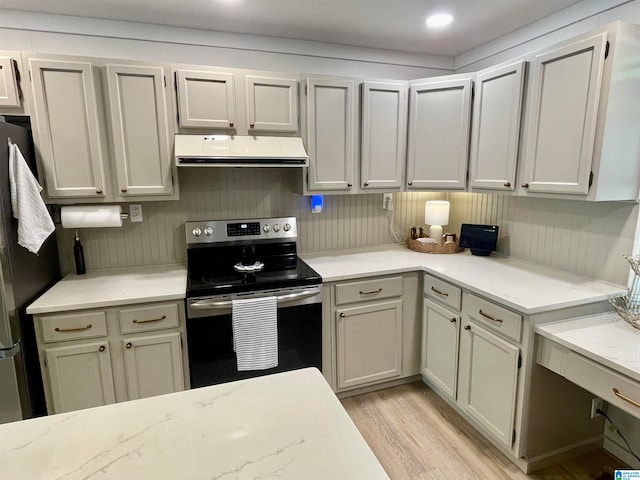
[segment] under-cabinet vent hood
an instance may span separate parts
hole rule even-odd
[[[181,166],[253,167],[303,167],[308,165],[308,156],[304,148],[301,138],[297,137],[238,136],[222,135],[184,135],[176,134],[175,139],[175,151],[176,165]]]

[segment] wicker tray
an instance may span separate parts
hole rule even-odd
[[[459,247],[457,243],[450,242],[442,245],[435,243],[423,243],[416,240],[408,240],[407,243],[408,248],[415,251],[423,253],[440,254],[446,254],[459,253],[465,250]]]

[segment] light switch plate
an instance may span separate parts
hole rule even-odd
[[[129,207],[129,213],[131,223],[136,222],[141,222],[143,221],[141,204],[130,204]]]

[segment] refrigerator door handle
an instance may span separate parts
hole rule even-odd
[[[10,358],[15,356],[21,351],[21,347],[20,342],[15,343],[11,348],[4,348],[0,349],[0,359],[5,358]]]

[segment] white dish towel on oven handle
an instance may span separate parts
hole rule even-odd
[[[261,298],[232,300],[232,321],[234,350],[236,354],[238,371],[263,370],[279,366],[278,365],[277,300],[275,296]]]

